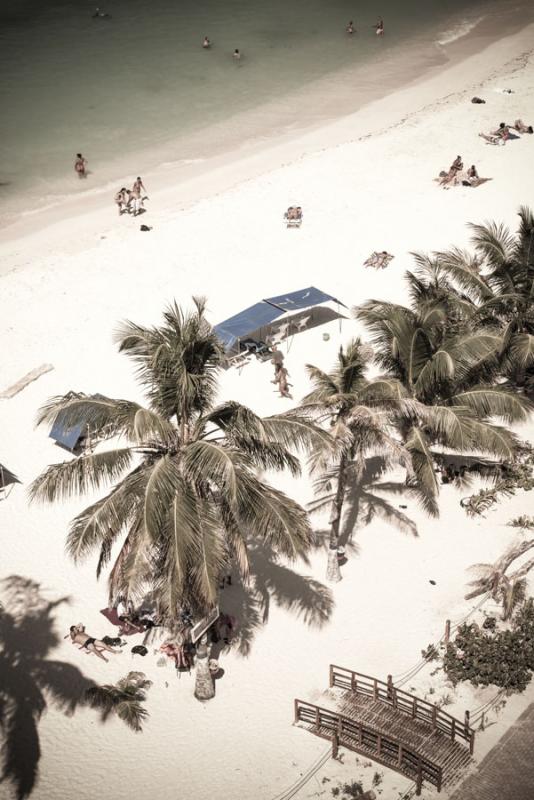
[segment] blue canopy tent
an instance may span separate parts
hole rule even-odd
[[[298,324],[299,319],[306,317],[310,327],[343,317],[338,310],[339,306],[347,307],[334,297],[311,286],[300,290],[282,295],[267,298],[247,308],[241,312],[215,326],[215,331],[224,345],[226,353],[239,350],[239,342],[246,338],[263,339],[274,332],[275,327],[287,320]],[[311,311],[323,305],[322,313]],[[335,310],[324,306],[335,304]]]
[[[88,434],[88,424],[86,420],[83,420],[74,426],[67,426],[65,422],[65,414],[60,413],[56,419],[49,434],[49,438],[52,438],[56,444],[71,452],[75,452],[81,448]],[[104,399],[104,396],[99,393],[83,399]]]

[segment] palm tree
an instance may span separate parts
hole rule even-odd
[[[437,514],[436,498],[438,490],[431,449],[435,444],[456,452],[482,452],[504,460],[513,459],[518,445],[518,439],[504,427],[494,424],[493,419],[497,417],[507,423],[525,421],[532,406],[524,397],[491,382],[501,346],[501,334],[491,329],[469,329],[462,319],[466,304],[456,303],[451,325],[447,315],[451,306],[438,297],[433,300],[429,290],[423,303],[413,309],[392,303],[369,300],[355,310],[355,316],[364,323],[371,333],[377,363],[385,370],[384,379],[397,381],[402,387],[403,404],[398,404],[397,427],[403,443],[411,455],[415,479],[424,496],[427,512]],[[424,266],[419,262],[419,269],[432,269]]]
[[[523,205],[519,210],[520,224],[517,232],[514,236],[506,226],[492,222],[481,225],[470,225],[473,232],[472,240],[476,254],[475,258],[457,251],[436,254],[440,264],[441,274],[456,291],[468,297],[474,307],[470,322],[474,326],[487,326],[499,329],[501,337],[501,347],[499,353],[499,364],[512,385],[532,390],[534,380],[534,213]]]
[[[489,593],[494,601],[502,601],[502,620],[509,620],[516,606],[524,601],[526,594],[526,581],[525,577],[534,566],[534,557],[528,560],[511,574],[507,575],[506,573],[511,564],[534,547],[534,539],[524,540],[515,546],[510,548],[493,564],[475,564],[470,569],[478,576],[468,584],[473,587],[465,597],[465,599],[471,599],[483,594]]]
[[[38,726],[42,716],[50,705],[68,716],[72,715],[83,698],[84,690],[91,684],[75,666],[49,658],[49,653],[58,647],[61,640],[54,629],[54,610],[67,599],[48,601],[42,596],[39,584],[21,576],[15,575],[1,580],[4,604],[0,606],[0,734],[2,759],[0,781],[12,784],[17,800],[23,800],[31,795],[37,781],[40,750]]]
[[[146,698],[146,691],[153,683],[141,672],[131,671],[115,684],[107,684],[100,686],[93,686],[86,690],[85,697],[89,706],[101,711],[102,720],[106,721],[111,714],[116,714],[128,727],[136,732],[142,731],[142,724],[149,715],[147,711],[142,705]]]
[[[409,454],[392,435],[391,402],[396,390],[395,381],[371,381],[365,378],[369,349],[357,338],[350,341],[345,349],[341,348],[333,369],[328,374],[311,364],[306,366],[314,388],[302,401],[301,411],[322,421],[328,420],[336,447],[334,453],[330,447],[326,453],[321,442],[311,458],[315,468],[322,472],[316,483],[317,498],[311,507],[316,510],[331,504],[329,549],[326,578],[331,581],[339,581],[341,576],[337,554],[338,550],[341,523],[349,473],[356,482],[361,479],[367,457],[381,455],[387,464],[400,463],[409,469],[410,459]]]
[[[298,504],[257,476],[257,469],[289,470],[294,476],[300,472],[299,462],[292,452],[328,440],[328,435],[294,414],[261,418],[237,402],[215,403],[222,354],[218,339],[204,316],[204,301],[195,299],[195,310],[185,314],[175,303],[165,311],[163,326],[148,329],[130,322],[122,324],[116,335],[120,350],[134,360],[139,379],[148,397],[148,407],[132,401],[80,393],[54,398],[39,411],[38,424],[54,423],[59,417],[66,428],[85,422],[108,447],[49,467],[31,484],[31,500],[56,501],[113,483],[110,491],[75,517],[67,536],[67,551],[76,562],[98,551],[97,575],[109,564],[113,547],[117,548],[109,579],[110,601],[121,595],[134,599],[152,590],[168,627],[178,624],[180,611],[185,605],[200,617],[217,603],[219,577],[232,559],[246,580],[249,568],[248,540],[268,541],[279,553],[291,559],[304,555],[309,547],[311,530],[305,511]]]

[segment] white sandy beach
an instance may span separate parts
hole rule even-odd
[[[532,498],[523,492],[500,504],[483,519],[469,519],[459,504],[462,493],[451,485],[442,487],[439,519],[428,519],[412,498],[390,497],[395,509],[404,504],[411,524],[400,525],[377,516],[369,525],[356,527],[342,582],[330,587],[324,581],[326,552],[318,549],[309,564],[290,565],[297,573],[321,582],[332,601],[328,619],[317,625],[317,608],[300,608],[289,573],[283,576],[284,598],[272,597],[267,622],[257,628],[246,656],[231,648],[219,656],[224,671],[214,700],[204,706],[193,698],[194,677],[156,666],[157,656],[132,657],[127,650],[108,664],[86,657],[62,638],[70,625],[82,619],[91,633],[115,635],[98,611],[106,605],[106,580],[96,581],[94,559],[76,568],[63,553],[68,520],[90,501],[82,499],[48,507],[27,504],[26,485],[49,464],[64,458],[43,429],[34,429],[36,409],[50,397],[72,389],[142,400],[131,366],[110,341],[117,322],[126,318],[147,325],[158,323],[164,306],[173,299],[186,306],[192,295],[207,295],[210,320],[216,323],[264,297],[313,285],[339,298],[349,307],[372,297],[407,302],[403,273],[411,265],[410,252],[469,245],[468,223],[497,219],[515,229],[518,206],[533,204],[534,136],[525,136],[502,147],[487,146],[476,134],[521,117],[530,125],[534,99],[533,25],[425,79],[326,127],[246,153],[218,158],[212,169],[170,187],[170,178],[144,177],[150,199],[142,218],[119,218],[111,202],[70,209],[68,218],[28,216],[0,234],[0,328],[3,346],[0,392],[43,362],[55,367],[10,400],[0,400],[1,461],[24,481],[0,506],[1,576],[22,575],[38,582],[47,599],[69,598],[53,612],[60,643],[47,657],[74,665],[99,683],[115,681],[130,669],[142,669],[154,683],[146,702],[150,717],[142,734],[134,735],[116,718],[101,725],[95,712],[83,708],[69,717],[51,703],[39,726],[41,754],[35,800],[152,797],[168,800],[178,797],[275,798],[298,781],[327,748],[327,743],[292,725],[293,698],[318,702],[327,685],[330,662],[378,677],[401,676],[421,661],[421,649],[440,639],[446,619],[462,620],[477,603],[464,601],[470,564],[493,561],[522,534],[505,523],[532,508]],[[310,362],[329,369],[340,345],[360,328],[350,318],[294,336],[285,349],[295,400],[281,400],[270,384],[271,365],[257,362],[223,374],[221,397],[238,399],[263,415],[287,409],[310,390],[303,365]],[[294,797],[329,797],[336,780],[363,780],[368,790],[375,771],[383,773],[382,798],[389,800],[411,785],[406,778],[378,766],[366,767],[347,751],[343,763],[328,761]],[[491,727],[477,737],[476,756],[479,760],[534,697],[534,688],[510,699]],[[433,179],[459,155],[491,181],[478,188],[440,189]],[[490,699],[497,690],[477,691],[463,684],[448,710],[459,717]],[[426,666],[403,687],[420,695],[449,692]],[[285,477],[278,484],[303,505],[312,498],[310,480]],[[370,252],[384,249],[396,256],[385,272],[363,268]],[[303,206],[304,222],[301,230],[287,230],[281,218],[289,203]],[[233,614],[239,603],[239,587],[230,587],[222,593],[221,607]],[[83,779],[74,786],[68,766],[78,762]],[[485,106],[469,102],[475,93],[486,99]],[[138,231],[141,222],[154,227],[148,234]],[[532,428],[524,428],[519,435],[532,440]],[[316,518],[315,527],[326,527],[326,518]],[[0,796],[12,797],[4,783]]]

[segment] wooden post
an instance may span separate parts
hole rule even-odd
[[[433,731],[435,731],[437,727],[436,721],[437,719],[437,712],[438,710],[436,705],[434,704],[432,708],[432,727]]]
[[[294,699],[294,723],[297,723],[299,720],[299,703],[298,699]]]
[[[415,697],[413,697],[412,706],[412,719],[415,719],[417,715],[417,698]]]
[[[470,755],[473,755],[474,751],[475,733],[476,732],[472,731],[470,736],[469,745]]]
[[[436,789],[437,788],[438,794],[441,790],[442,786],[442,769],[440,766],[438,774]]]
[[[451,739],[454,743],[455,740],[456,732],[456,722],[455,718],[452,718],[451,735]]]
[[[392,675],[388,675],[387,678],[387,695],[389,700],[393,700],[393,682]]]
[[[336,759],[338,755],[339,744],[339,740],[338,735],[335,731],[332,736],[332,759]]]
[[[422,785],[422,765],[421,760],[419,757],[418,762],[416,782],[416,794],[418,797],[421,793]]]
[[[331,664],[329,668],[329,686],[332,687],[334,686],[334,668],[332,664]]]
[[[318,731],[320,727],[320,711],[318,707],[316,707],[315,712],[315,730]]]
[[[355,673],[353,672],[351,672],[351,689],[352,691],[356,691],[356,684]]]
[[[469,737],[470,717],[470,713],[467,709],[464,714],[464,736],[466,741]]]
[[[377,700],[378,698],[378,690],[377,679],[374,679],[373,682],[373,694],[374,700]]]
[[[445,631],[444,642],[447,646],[450,640],[451,624],[451,622],[448,618],[445,623]]]

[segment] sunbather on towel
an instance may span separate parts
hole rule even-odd
[[[107,662],[108,660],[101,652],[105,651],[115,654],[123,653],[121,650],[118,651],[110,647],[104,642],[88,635],[85,631],[85,626],[79,623],[70,627],[70,631],[65,638],[70,637],[73,645],[78,643],[80,651],[84,649],[97,655],[98,657]]]
[[[516,119],[512,127],[517,131],[522,134],[533,134],[534,130],[532,125],[527,125],[520,119]]]
[[[504,144],[510,137],[510,131],[509,127],[502,121],[499,126],[496,130],[490,132],[489,134],[479,133],[479,135],[487,141],[492,144]]]

